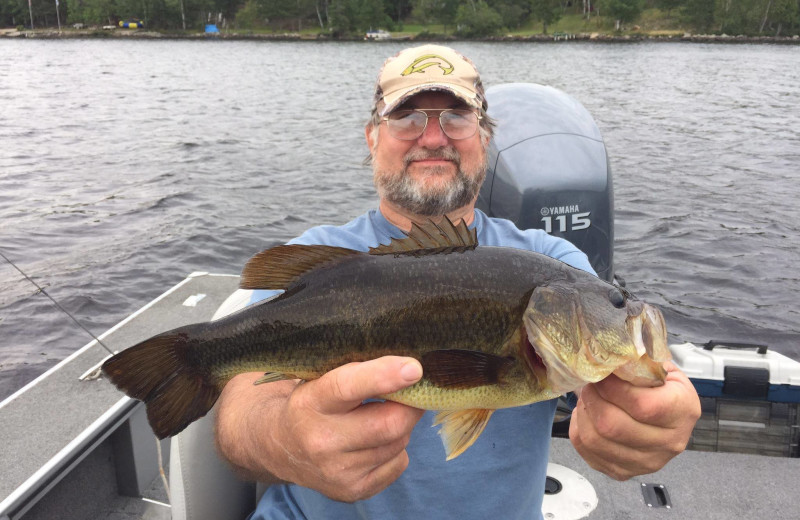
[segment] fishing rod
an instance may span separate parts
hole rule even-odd
[[[96,336],[76,319],[72,314],[65,309],[50,295],[38,284],[19,267],[0,251],[0,256],[18,271],[43,294],[52,301],[55,306],[65,314],[82,329],[86,332],[100,345],[110,354],[112,355],[116,354]]]
[[[90,336],[110,354],[116,354],[96,336],[76,319],[74,316],[65,309],[49,294],[20,268],[0,251],[0,256],[18,271],[43,294],[49,298],[56,307],[64,313],[82,329],[87,332]],[[156,443],[159,468],[159,472],[169,501],[170,498],[170,488],[164,470],[161,443],[156,436]],[[84,374],[80,379],[95,379],[100,375],[99,366]]]

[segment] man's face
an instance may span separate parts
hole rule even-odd
[[[400,140],[389,134],[385,121],[380,124],[376,143],[372,133],[367,128],[367,140],[373,156],[374,181],[380,197],[406,210],[419,215],[436,216],[446,214],[473,202],[485,177],[486,169],[485,143],[482,143],[479,130],[471,138],[454,140],[444,134],[436,117],[431,117],[423,134],[415,140]],[[402,105],[401,109],[428,109],[431,116],[437,110],[452,108],[466,108],[463,102],[448,94],[436,92],[427,92],[416,95]]]

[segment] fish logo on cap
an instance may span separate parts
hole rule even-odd
[[[440,66],[443,75],[451,74],[454,70],[454,66],[447,59],[435,54],[428,54],[420,57],[415,60],[401,73],[401,76],[407,76],[413,73],[424,73],[426,69],[432,66]]]

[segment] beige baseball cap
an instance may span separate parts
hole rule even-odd
[[[424,91],[444,91],[452,94],[476,109],[487,108],[484,92],[479,73],[472,62],[451,48],[444,46],[428,44],[403,50],[396,55],[386,60],[378,76],[373,108],[379,108],[382,101],[384,105],[379,111],[381,116],[386,115],[412,96]]]

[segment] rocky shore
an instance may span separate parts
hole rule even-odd
[[[0,29],[0,38],[72,39],[91,38],[128,39],[170,39],[193,40],[219,39],[224,40],[302,41],[325,41],[333,39],[322,35],[317,36],[295,33],[267,34],[242,32],[230,32],[211,34],[188,32],[161,32],[149,30],[133,30],[110,28],[92,28],[88,29],[68,29],[60,31],[53,29],[40,29],[34,30]],[[617,43],[642,42],[670,42],[776,44],[800,44],[800,36],[760,36],[700,34],[666,35],[651,35],[643,33],[619,35],[599,33],[581,33],[577,34],[556,33],[546,35],[542,34],[526,36],[510,35],[476,39],[480,41],[549,42],[574,41],[583,41]],[[458,38],[441,35],[420,35],[395,38],[387,41],[407,40],[412,41],[454,41]],[[356,41],[362,38],[339,38],[340,41]]]

